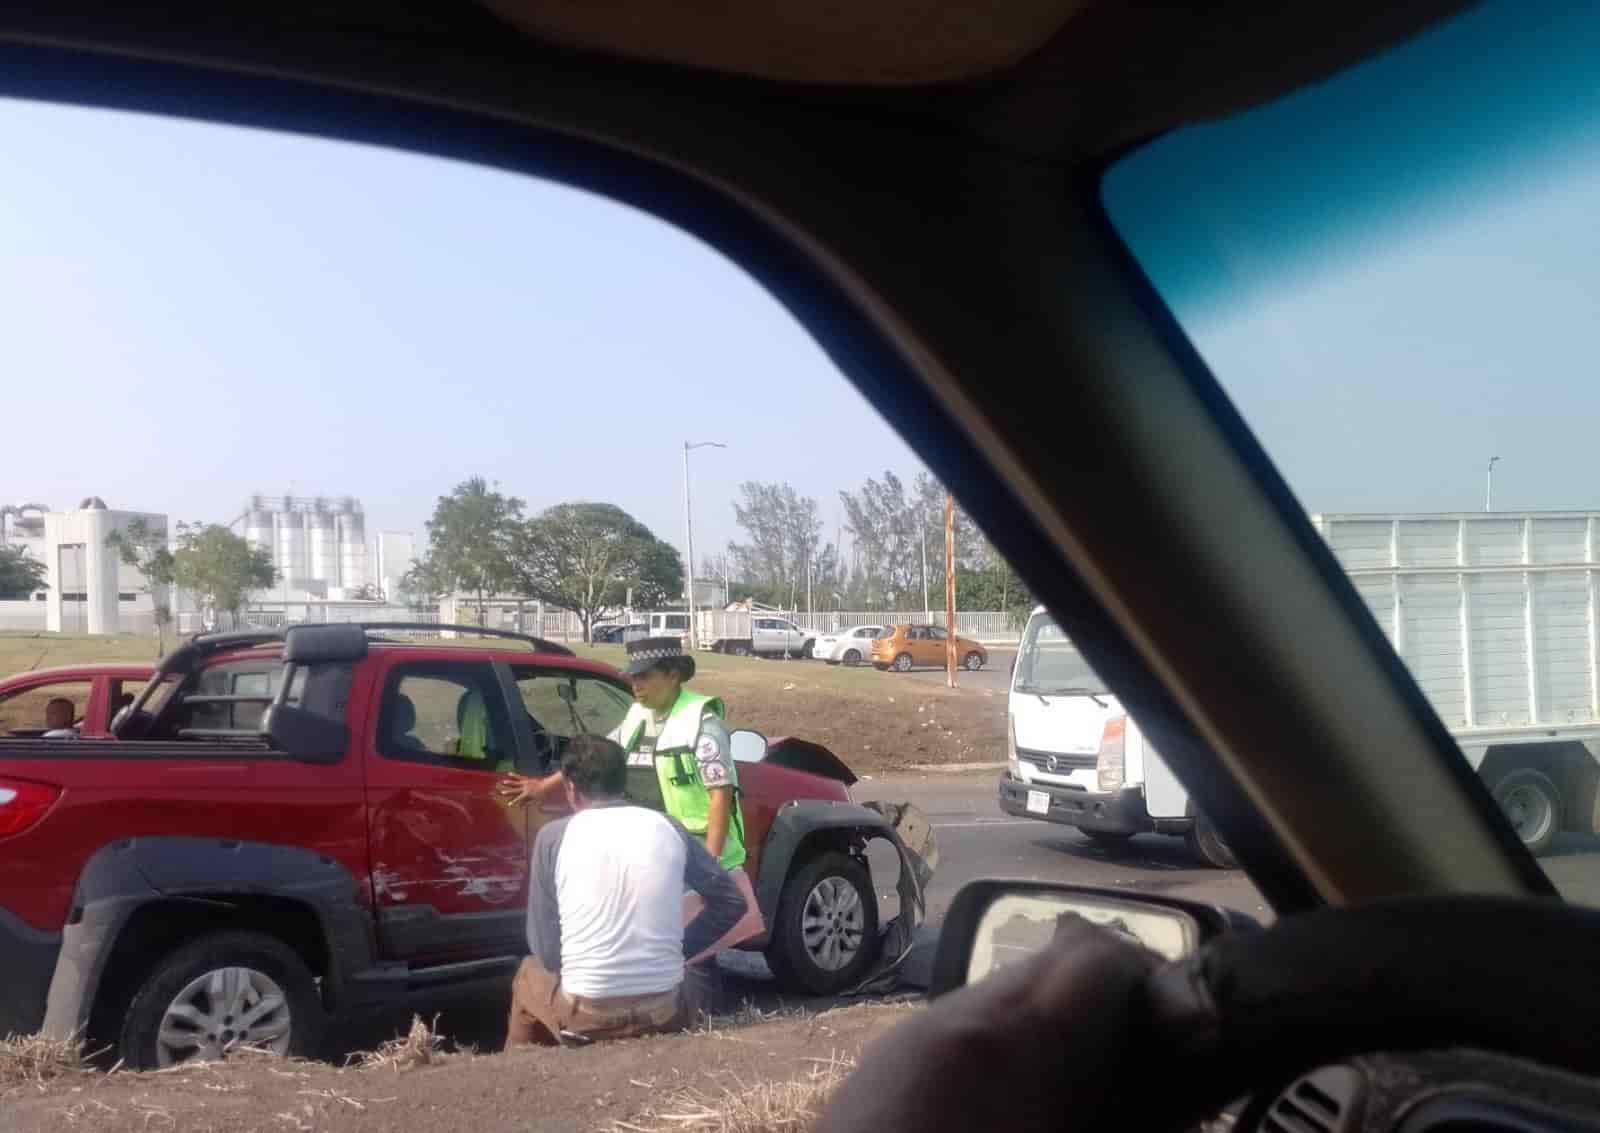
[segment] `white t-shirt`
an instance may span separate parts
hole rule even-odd
[[[529,945],[547,969],[559,972],[562,989],[575,997],[604,998],[658,994],[670,991],[682,981],[685,955],[695,955],[731,928],[743,912],[743,897],[727,874],[696,839],[662,814],[634,805],[607,805],[584,810],[542,828],[534,843],[527,922]],[[686,931],[684,921],[685,887],[705,896],[708,908]]]

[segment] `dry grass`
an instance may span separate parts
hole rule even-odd
[[[437,1015],[432,1023],[425,1022],[420,1016],[414,1016],[410,1029],[405,1036],[386,1041],[375,1050],[351,1056],[357,1068],[364,1071],[385,1069],[397,1072],[435,1063],[445,1056],[444,1039],[436,1029]]]
[[[613,1133],[799,1133],[812,1127],[832,1093],[854,1068],[854,1060],[835,1053],[824,1059],[813,1059],[805,1074],[780,1081],[743,1082],[737,1079],[713,1092],[692,1088],[673,1091],[630,1121],[615,1121],[610,1127]]]
[[[10,1036],[0,1041],[0,1099],[18,1090],[30,1088],[44,1090],[52,1083],[71,1078],[87,1078],[98,1073],[88,1062],[81,1041],[76,1039],[50,1039],[36,1035]]]

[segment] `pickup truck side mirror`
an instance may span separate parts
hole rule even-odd
[[[954,897],[940,934],[929,990],[930,999],[980,979],[999,967],[1042,951],[1050,944],[1060,917],[1073,914],[1121,933],[1171,962],[1185,958],[1222,933],[1260,928],[1257,922],[1239,912],[1180,899],[1060,883],[981,880],[969,883]]]
[[[737,762],[760,762],[765,759],[768,751],[768,742],[765,736],[758,732],[747,729],[741,729],[732,732],[730,737],[732,758]]]
[[[295,705],[275,703],[268,707],[261,720],[260,729],[263,738],[274,748],[297,760],[316,763],[337,763],[343,759],[349,742],[348,728],[345,724]]]

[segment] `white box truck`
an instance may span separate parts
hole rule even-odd
[[[808,658],[812,656],[817,636],[816,631],[803,629],[778,612],[759,608],[748,610],[697,611],[695,619],[694,645],[698,648],[739,655],[787,656]]]
[[[1533,853],[1543,852],[1560,831],[1600,832],[1600,512],[1492,512],[1451,514],[1324,514],[1311,517],[1442,720]],[[1076,654],[1041,606],[1023,634],[1009,700],[1008,769],[1000,784],[1000,806],[1008,813],[1074,825],[1099,843],[1116,845],[1143,831],[1185,835],[1196,854],[1215,865],[1232,865],[1228,850],[1139,728],[1078,660],[1074,680],[1095,692],[1059,696],[1050,682]]]

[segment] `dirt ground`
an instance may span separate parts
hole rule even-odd
[[[691,687],[723,697],[731,726],[752,728],[772,737],[797,735],[830,748],[858,774],[888,773],[915,765],[1001,761],[1005,750],[1005,694],[989,689],[948,687],[862,667],[829,666],[815,661],[743,658],[703,653],[695,655],[699,671]],[[92,661],[149,660],[154,652],[150,638],[31,635],[0,635],[0,676],[26,669]],[[576,647],[580,653],[616,666],[624,657],[623,646]]]
[[[658,1130],[758,1133],[803,1130],[832,1085],[846,1074],[863,1045],[918,1010],[905,1004],[872,1004],[759,1022],[725,1023],[684,1034],[601,1044],[581,1049],[528,1049],[494,1055],[436,1055],[402,1069],[404,1051],[367,1070],[254,1057],[158,1073],[71,1073],[42,1083],[20,1074],[0,1079],[0,1110],[7,1133],[44,1133],[68,1129],[112,1133],[149,1133],[170,1128],[188,1133],[376,1133],[394,1130],[602,1130],[611,1133],[653,1133]]]

